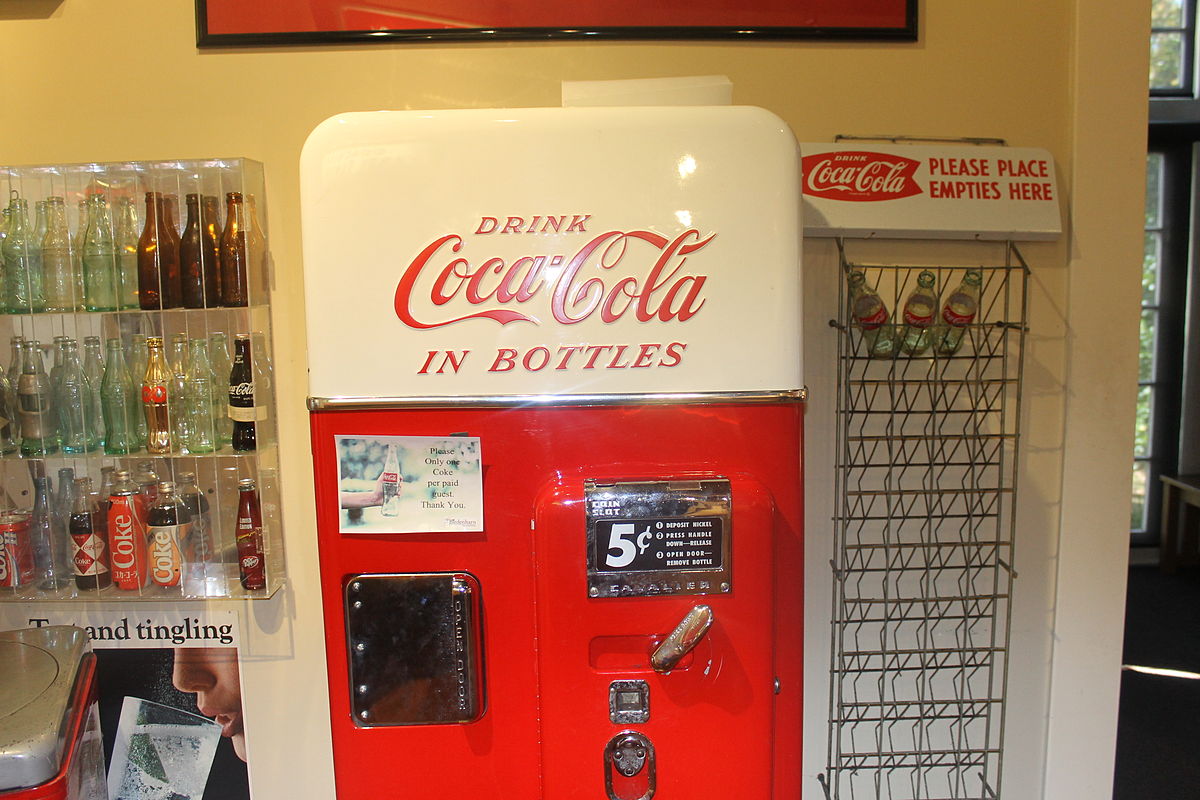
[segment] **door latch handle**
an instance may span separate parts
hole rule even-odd
[[[714,618],[711,608],[707,605],[697,605],[683,618],[667,638],[656,648],[651,656],[651,665],[658,673],[669,673],[686,654],[694,648],[708,631]]]

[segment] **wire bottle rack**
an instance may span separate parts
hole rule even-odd
[[[988,266],[900,266],[850,263],[839,240],[841,279],[839,329],[835,536],[828,762],[821,783],[828,800],[996,800],[1000,798],[1013,567],[1014,514],[1028,269],[1016,247],[1008,243],[1002,263]],[[925,269],[935,275],[936,314],[970,269],[982,275],[977,314],[964,328],[961,347],[951,355],[934,347],[915,355],[898,345],[884,358],[869,346],[878,335],[900,342],[914,330],[904,323],[903,307]],[[861,270],[891,314],[877,334],[864,329],[850,312],[846,277]]]

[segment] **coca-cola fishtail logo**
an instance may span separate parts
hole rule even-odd
[[[821,153],[803,157],[802,164],[804,179],[804,193],[809,196],[853,202],[872,202],[894,200],[922,194],[923,190],[915,179],[915,173],[921,162],[900,155],[863,151],[842,151],[831,153]]]
[[[610,324],[630,314],[640,322],[689,320],[706,304],[701,292],[708,276],[688,273],[685,269],[688,256],[705,248],[716,235],[703,236],[692,228],[671,239],[650,230],[609,231],[594,236],[572,255],[525,255],[509,262],[496,256],[473,262],[459,255],[466,248],[462,235],[448,234],[431,241],[408,265],[397,286],[394,298],[395,315],[406,325],[416,329],[437,328],[470,319],[490,319],[504,325],[514,322],[541,324],[541,316],[517,307],[549,294],[549,314],[557,324],[572,325],[595,316]],[[457,299],[479,309],[468,313],[438,314],[439,309]],[[418,282],[431,276],[427,297],[418,294]]]

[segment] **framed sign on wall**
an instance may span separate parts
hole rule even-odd
[[[585,0],[567,4],[552,0],[305,0],[298,2],[246,3],[241,0],[196,0],[197,44],[202,47],[371,42],[464,41],[562,39],[833,39],[914,41],[917,37],[917,0],[662,0],[653,4],[635,0]]]

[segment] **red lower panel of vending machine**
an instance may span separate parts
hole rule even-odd
[[[311,416],[336,781],[339,798],[427,796],[430,792],[479,800],[615,798],[783,800],[800,796],[802,605],[801,401],[765,403],[425,408],[314,411]],[[338,441],[386,443],[390,437],[430,437],[431,442],[457,436],[478,438],[482,479],[482,531],[359,533],[344,525]],[[424,491],[410,479],[413,469],[401,462],[400,493]]]

